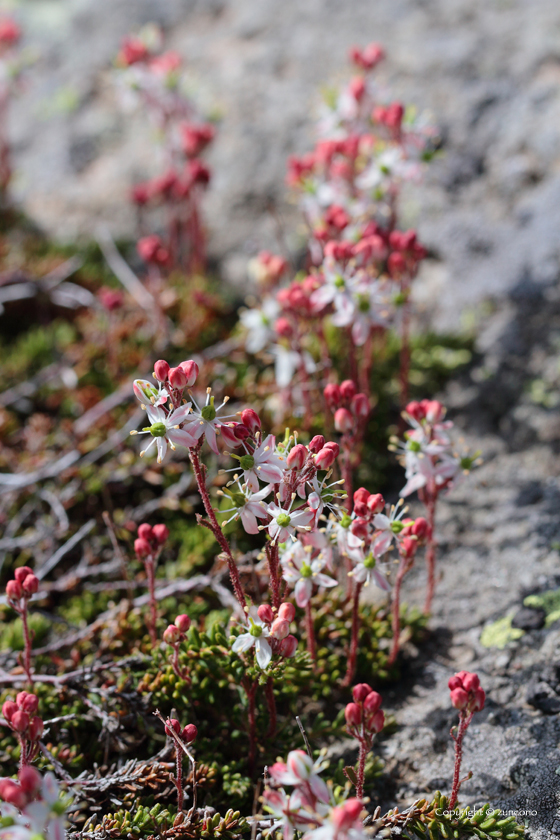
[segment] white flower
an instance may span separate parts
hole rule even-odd
[[[249,613],[247,631],[236,638],[232,646],[233,652],[237,653],[246,652],[254,646],[255,648],[257,663],[262,670],[266,669],[270,662],[272,657],[272,650],[267,638],[270,634],[270,629],[258,616],[256,608],[252,607]]]
[[[422,456],[418,455],[407,460],[406,478],[408,479],[405,486],[401,491],[401,496],[405,497],[417,490],[428,485],[435,489],[455,478],[461,470],[461,465],[458,459],[450,455],[442,455],[436,464],[431,456]]]
[[[131,434],[152,434],[152,439],[146,447],[139,455],[143,456],[155,443],[157,447],[157,459],[158,463],[162,462],[167,452],[168,444],[173,449],[178,445],[192,447],[196,445],[196,438],[186,429],[179,428],[180,424],[186,421],[191,412],[190,403],[181,406],[168,414],[163,408],[150,404],[146,406],[147,415],[151,425],[143,428],[141,432],[131,432]]]
[[[372,546],[373,556],[377,559],[381,558],[390,548],[393,540],[398,541],[399,537],[405,526],[401,520],[403,515],[407,512],[408,508],[402,506],[404,503],[402,498],[396,505],[392,505],[388,515],[380,513],[373,516],[373,524],[379,533],[374,538]]]
[[[242,485],[238,482],[238,491],[225,491],[225,495],[229,496],[236,506],[221,512],[226,513],[234,512],[233,516],[222,524],[225,525],[234,520],[240,518],[243,526],[246,532],[252,534],[257,534],[259,530],[257,519],[267,519],[267,513],[262,501],[268,496],[272,489],[271,485],[266,486],[254,494],[246,483]]]
[[[386,575],[379,571],[377,564],[377,560],[371,552],[365,553],[363,547],[353,549],[348,553],[355,563],[353,570],[349,574],[359,583],[367,585],[371,582],[384,591],[390,591],[391,587]]]
[[[247,452],[241,456],[231,456],[238,459],[244,474],[244,480],[252,491],[259,491],[259,479],[271,483],[281,483],[285,466],[284,459],[276,452],[274,435],[268,435],[253,452]]]
[[[304,546],[299,540],[284,552],[281,561],[283,572],[283,577],[289,584],[295,588],[295,596],[297,605],[303,608],[308,604],[312,596],[313,584],[322,587],[330,588],[336,586],[338,581],[321,572],[327,564],[327,558],[321,554],[312,560],[313,546]]]
[[[246,350],[250,353],[256,353],[263,349],[275,336],[274,323],[280,312],[280,306],[274,297],[266,297],[262,303],[261,307],[257,307],[240,311],[240,321],[247,330],[246,345]]]
[[[299,509],[294,512],[280,507],[276,503],[272,503],[267,506],[266,510],[272,519],[268,526],[268,531],[273,543],[284,542],[290,537],[295,540],[294,534],[296,530],[310,530],[311,525],[315,517],[314,511],[307,509]]]
[[[225,415],[220,418],[216,415],[227,403],[230,397],[225,397],[221,405],[216,408],[214,404],[214,396],[211,395],[211,389],[208,387],[205,405],[201,409],[193,396],[193,401],[195,408],[191,412],[188,419],[186,429],[195,441],[195,446],[200,437],[204,434],[209,445],[213,452],[219,454],[216,436],[224,420],[231,419],[235,415]]]
[[[332,259],[328,258],[324,260],[323,269],[324,282],[322,286],[311,294],[311,302],[314,308],[318,312],[328,305],[332,303],[335,311],[331,322],[336,326],[343,327],[351,324],[355,313],[356,307],[352,291],[352,275]]]

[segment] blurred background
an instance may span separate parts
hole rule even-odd
[[[199,101],[220,120],[209,158],[214,176],[205,204],[212,259],[219,261],[221,276],[235,284],[245,284],[247,258],[264,247],[277,247],[277,219],[294,232],[300,222],[296,208],[288,202],[284,180],[287,155],[308,151],[313,141],[313,115],[318,105],[320,86],[346,77],[348,48],[375,40],[384,44],[388,57],[379,72],[395,96],[426,110],[440,130],[443,155],[429,170],[426,182],[403,202],[404,223],[418,228],[422,242],[431,250],[415,294],[427,320],[440,330],[478,319],[479,305],[489,294],[499,296],[527,281],[547,285],[558,277],[560,236],[560,5],[554,0],[304,0],[39,0],[0,3],[0,11],[12,13],[25,31],[25,46],[37,58],[22,91],[12,104],[9,127],[16,169],[11,193],[36,223],[60,241],[89,238],[99,222],[107,224],[116,238],[134,236],[134,209],[128,199],[131,183],[156,171],[149,126],[144,114],[124,115],[117,105],[109,71],[122,38],[150,21],[163,26],[167,45],[185,58]]]

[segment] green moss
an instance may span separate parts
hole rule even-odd
[[[500,619],[485,627],[481,634],[480,641],[483,646],[488,648],[495,647],[501,649],[505,648],[510,642],[520,639],[526,632],[521,629],[512,627],[512,620],[514,613],[510,614]]]
[[[546,615],[545,626],[548,627],[560,619],[560,589],[555,589],[539,594],[530,595],[525,598],[523,603],[527,607],[539,608],[544,610]]]

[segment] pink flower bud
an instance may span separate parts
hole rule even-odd
[[[287,658],[291,658],[295,655],[298,646],[298,642],[296,638],[292,635],[287,635],[281,642],[279,648],[280,653],[283,657]]]
[[[367,684],[358,684],[353,687],[352,692],[353,699],[357,703],[363,702],[368,695],[372,693],[373,689]]]
[[[369,530],[367,520],[359,518],[353,521],[350,527],[351,532],[359,539],[364,540],[368,538],[369,534]]]
[[[180,630],[174,625],[169,625],[163,633],[163,639],[166,644],[170,645],[174,645],[180,640],[181,634]]]
[[[418,422],[419,422],[425,418],[425,413],[424,409],[418,401],[413,401],[408,403],[405,409],[406,413]]]
[[[428,533],[429,528],[427,520],[423,517],[418,517],[414,522],[412,526],[412,533],[420,540],[426,538]]]
[[[138,538],[142,539],[149,542],[153,539],[153,535],[151,526],[146,523],[142,523],[138,528]]]
[[[144,539],[136,539],[134,542],[134,549],[136,554],[138,558],[142,559],[150,555],[152,551],[150,544]]]
[[[335,455],[331,448],[324,447],[315,457],[315,463],[318,469],[327,470],[331,467],[337,457]]]
[[[471,673],[467,672],[463,678],[462,681],[463,688],[468,692],[474,691],[480,687],[480,681],[478,675]]]
[[[354,428],[355,422],[349,410],[344,407],[337,409],[334,415],[334,425],[336,430],[341,433],[349,432]]]
[[[333,410],[339,406],[341,398],[340,389],[338,385],[334,383],[329,383],[324,389],[324,396],[328,406]]]
[[[169,530],[166,525],[162,524],[157,524],[152,528],[153,537],[157,544],[161,546],[165,543],[169,536]]]
[[[259,417],[253,409],[249,408],[242,411],[241,416],[241,421],[249,430],[253,434],[261,429],[261,422]]]
[[[359,726],[362,721],[362,711],[360,707],[357,703],[348,703],[345,708],[345,717],[346,721],[349,726]]]
[[[321,435],[315,435],[311,440],[308,447],[309,451],[314,454],[318,453],[325,445],[325,438]]]
[[[0,798],[7,803],[21,810],[28,804],[28,796],[16,782],[10,779],[2,779],[0,782]]]
[[[293,334],[293,329],[292,325],[288,319],[284,317],[281,317],[276,320],[275,325],[275,330],[278,335],[283,337],[290,338]]]
[[[40,790],[42,783],[42,776],[36,768],[30,765],[25,765],[18,771],[18,778],[22,789],[27,796],[32,796]]]
[[[44,724],[42,719],[38,716],[34,716],[31,720],[28,731],[30,740],[33,741],[38,741],[42,737],[44,729]]]
[[[181,367],[176,367],[170,369],[168,373],[169,382],[174,389],[181,390],[185,388],[187,383],[186,376],[184,372]]]
[[[364,699],[363,702],[364,709],[369,715],[377,713],[380,708],[382,703],[382,699],[381,695],[377,692],[372,690]]]
[[[357,391],[357,387],[353,380],[344,380],[340,385],[340,392],[342,399],[349,401],[356,395]]]
[[[484,708],[486,695],[484,690],[480,687],[474,690],[474,694],[473,711],[480,711]]]
[[[363,804],[359,799],[351,798],[339,806],[333,808],[331,815],[332,821],[337,828],[340,835],[345,835],[354,825],[358,820],[364,808]],[[359,827],[361,829],[361,823]]]
[[[198,732],[197,727],[193,724],[187,724],[184,728],[182,734],[184,740],[188,745],[194,742],[197,736]]]
[[[264,604],[258,607],[257,613],[260,619],[266,624],[271,624],[274,619],[274,615],[271,607],[267,604]]]
[[[2,706],[2,713],[7,722],[11,722],[13,716],[18,710],[17,704],[13,701],[7,699]]]
[[[33,573],[31,568],[27,567],[26,565],[15,570],[14,577],[18,583],[23,584],[23,582],[28,575]]]
[[[154,365],[154,372],[156,379],[160,382],[165,382],[168,376],[170,370],[170,366],[167,361],[163,360],[157,360]]]
[[[438,423],[442,420],[445,414],[445,408],[441,403],[435,400],[429,401],[427,400],[422,402],[425,412],[427,421],[431,424]]]
[[[30,721],[29,715],[26,712],[18,710],[13,714],[10,722],[12,727],[16,732],[23,733],[28,729]]]
[[[166,729],[169,733],[172,730],[176,732],[179,736],[181,733],[181,725],[177,719],[169,718],[166,723]]]
[[[177,616],[174,623],[181,633],[186,633],[189,629],[191,625],[191,621],[188,615],[184,614],[180,614],[182,615]]]
[[[39,587],[39,579],[33,574],[29,574],[25,579],[22,584],[23,594],[28,597],[29,597],[37,592]]]
[[[280,605],[278,612],[278,617],[286,620],[291,623],[295,617],[295,607],[290,602],[285,602]]]
[[[366,395],[361,393],[358,393],[352,398],[351,407],[352,412],[356,417],[365,418],[367,417],[370,411],[370,407],[368,399]]]
[[[378,733],[384,728],[385,722],[385,716],[383,711],[379,709],[368,721],[368,729],[373,732]]]
[[[35,715],[39,705],[37,695],[23,691],[17,694],[16,699],[17,706],[21,710]]]
[[[301,470],[304,465],[307,458],[307,448],[301,444],[296,444],[290,451],[287,457],[286,462],[288,468],[291,469]]]
[[[303,750],[295,750],[289,752],[287,760],[287,766],[289,771],[300,781],[306,781],[312,771],[313,761]]]
[[[418,541],[409,537],[405,537],[405,538],[401,540],[399,547],[399,551],[402,557],[408,559],[412,559],[415,555],[418,545]]]
[[[450,693],[452,705],[459,710],[464,708],[467,706],[469,697],[467,692],[462,688],[455,688]]]
[[[334,452],[335,458],[338,457],[340,451],[340,447],[338,443],[332,441],[328,441],[325,445],[324,448],[330,449]]]
[[[350,80],[349,87],[349,91],[353,98],[357,101],[361,101],[365,93],[366,88],[364,79],[360,76],[357,76]]]
[[[179,368],[184,372],[186,379],[186,383],[187,387],[192,387],[195,383],[199,374],[199,367],[195,361],[191,360],[187,360],[180,363]]]
[[[371,514],[379,513],[383,511],[385,507],[385,500],[381,494],[372,494],[367,502],[367,507]]]
[[[353,495],[353,499],[354,503],[359,502],[366,504],[371,495],[367,489],[362,486],[355,491]]]
[[[289,634],[289,630],[290,622],[285,619],[279,617],[274,620],[271,626],[271,636],[279,640],[285,639]]]
[[[8,601],[15,602],[20,600],[23,594],[22,585],[16,580],[10,580],[6,586],[6,594]]]

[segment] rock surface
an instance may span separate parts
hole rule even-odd
[[[312,141],[312,117],[320,86],[346,74],[345,59],[350,45],[375,40],[385,43],[390,58],[381,72],[397,96],[429,111],[442,131],[444,157],[433,166],[426,185],[405,200],[405,222],[418,227],[433,256],[424,271],[418,299],[437,326],[457,326],[467,307],[475,312],[488,293],[502,294],[526,276],[540,284],[558,275],[558,231],[560,227],[560,6],[553,0],[323,0],[172,0],[34,0],[17,6],[30,38],[42,55],[26,91],[14,108],[12,126],[19,176],[16,191],[29,214],[58,237],[90,236],[97,222],[108,222],[116,236],[134,233],[134,218],[126,199],[130,185],[155,165],[149,130],[141,116],[124,119],[117,111],[107,71],[124,34],[153,19],[168,30],[168,43],[186,57],[205,104],[218,106],[224,116],[212,157],[215,179],[207,204],[212,254],[221,260],[225,277],[244,283],[247,256],[265,246],[275,246],[276,227],[267,209],[273,201],[292,230],[297,230],[297,213],[287,202],[283,181],[287,154],[308,150]]]

